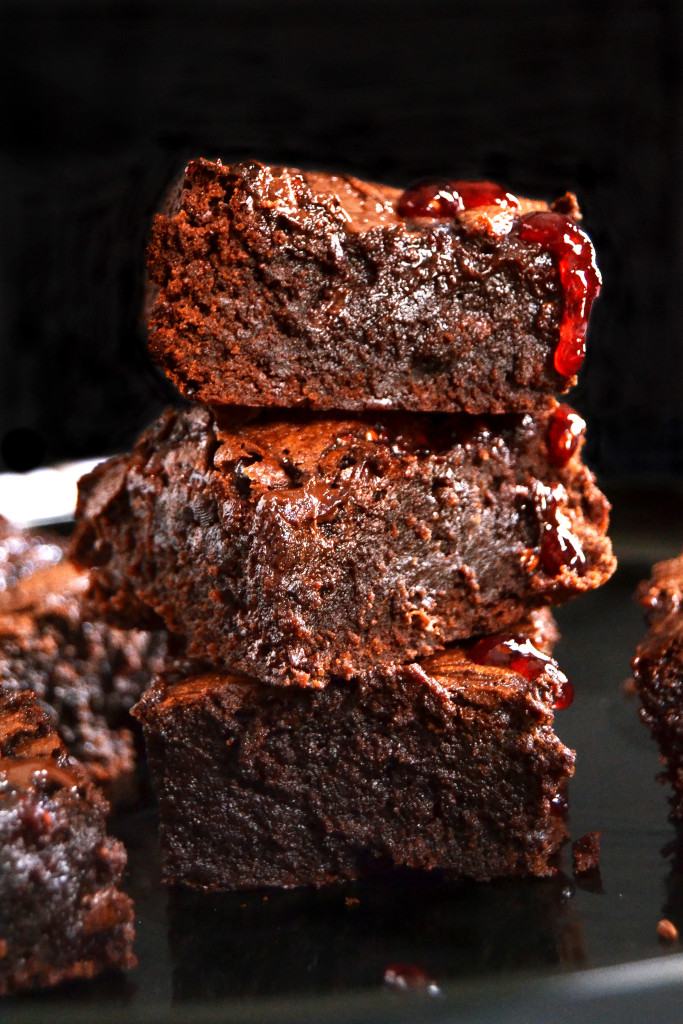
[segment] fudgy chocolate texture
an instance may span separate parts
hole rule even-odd
[[[166,647],[165,636],[134,629],[124,631],[89,619],[83,603],[89,584],[88,574],[78,569],[65,557],[65,540],[55,534],[21,530],[0,519],[0,684],[15,691],[31,689],[53,716],[53,724],[70,753],[82,760],[95,780],[105,786],[112,796],[125,797],[132,786],[136,752],[129,711],[160,668]]]
[[[556,667],[551,661],[533,683],[509,668],[477,664],[456,646],[416,664],[375,670],[349,682],[334,681],[323,690],[271,687],[247,678],[215,673],[158,682],[133,710],[143,723],[150,765],[161,807],[164,881],[211,889],[314,885],[358,878],[377,861],[422,869],[443,869],[449,876],[475,878],[553,874],[552,858],[565,836],[563,786],[573,770],[574,755],[553,733],[553,705],[559,694]]]
[[[381,408],[499,413],[530,410],[544,397],[567,389],[576,379],[559,375],[552,365],[563,305],[560,277],[552,257],[539,243],[523,241],[497,205],[465,212],[455,220],[403,219],[394,210],[401,192],[341,175],[316,174],[251,162],[229,167],[203,159],[192,161],[167,211],[156,216],[149,246],[149,351],[184,395],[204,403],[358,410]],[[521,212],[548,208],[545,203],[521,200]]]
[[[106,834],[107,801],[91,782],[82,767],[71,759],[34,695],[27,691],[16,693],[0,685],[0,996],[73,978],[89,978],[105,968],[132,968],[137,961],[132,951],[134,934],[132,901],[118,889],[127,856],[121,843]]]
[[[649,625],[648,633],[637,649],[632,663],[635,683],[642,705],[639,713],[658,745],[665,768],[662,776],[671,783],[674,791],[672,817],[679,822],[683,820],[683,554],[678,558],[657,563],[653,568],[651,578],[640,585],[636,596],[645,610]]]
[[[547,415],[535,421],[528,415],[485,419],[386,414],[352,419],[299,414],[223,420],[205,408],[166,413],[143,437],[131,455],[110,460],[81,481],[73,555],[91,567],[96,610],[123,624],[164,625],[187,642],[187,653],[226,670],[239,671],[271,683],[323,686],[332,675],[349,677],[375,665],[424,657],[454,639],[495,632],[520,619],[526,609],[559,602],[603,583],[615,566],[606,532],[608,504],[575,454],[562,469],[546,462]],[[575,564],[558,564],[560,555]]]

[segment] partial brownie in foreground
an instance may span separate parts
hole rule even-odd
[[[648,633],[637,649],[632,664],[636,688],[642,704],[640,716],[650,730],[659,747],[661,759],[665,766],[663,777],[671,783],[674,791],[672,817],[683,822],[683,554],[677,558],[657,563],[653,568],[651,578],[640,585],[636,596],[645,610],[649,626]]]
[[[574,223],[580,216],[574,197],[559,199],[552,209],[544,202],[519,199],[494,186],[482,192],[475,183],[434,183],[432,200],[415,203],[396,189],[348,177],[245,162],[232,167],[202,159],[192,161],[166,212],[155,217],[149,248],[149,352],[186,397],[211,404],[358,410],[377,409],[482,413],[525,412],[572,385],[581,362],[587,318],[599,284],[592,245]]]
[[[350,418],[305,414],[269,415],[219,414],[200,407],[165,414],[142,438],[131,455],[112,459],[81,480],[73,556],[91,569],[97,612],[122,625],[164,626],[187,642],[187,653],[222,669],[241,672],[270,683],[321,686],[333,675],[347,678],[374,666],[426,656],[452,640],[500,630],[519,620],[527,609],[560,602],[602,584],[616,566],[606,533],[609,505],[578,457],[578,432],[558,445],[555,434],[574,415],[551,404],[542,416],[474,417],[390,414]]]
[[[132,900],[118,888],[127,859],[122,843],[106,835],[107,802],[80,765],[69,756],[32,692],[12,692],[0,685],[0,996],[71,979],[88,978],[107,968],[132,968],[137,962],[132,950],[134,934]]]
[[[379,864],[443,870],[448,876],[484,880],[503,876],[552,875],[553,858],[565,836],[563,787],[573,771],[574,755],[553,732],[553,709],[568,705],[572,690],[554,662],[522,638],[503,634],[466,646],[453,647],[419,663],[374,670],[349,682],[332,681],[324,690],[271,687],[249,678],[210,673],[160,680],[133,710],[143,723],[150,765],[160,804],[164,881],[208,889],[313,886],[354,879]]]
[[[16,691],[31,689],[53,716],[53,725],[70,752],[84,763],[94,780],[103,785],[111,796],[124,797],[132,791],[136,753],[130,709],[161,667],[166,648],[165,636],[134,629],[124,631],[90,619],[83,600],[89,587],[88,574],[76,568],[65,555],[66,540],[51,531],[23,530],[0,518],[0,630],[0,685]]]

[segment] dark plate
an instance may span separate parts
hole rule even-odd
[[[350,1021],[449,1020],[522,1022],[568,1020],[575,1013],[585,1020],[645,1021],[668,1014],[676,1020],[683,992],[683,956],[676,946],[662,947],[655,932],[659,919],[666,916],[683,929],[683,871],[678,862],[676,830],[668,822],[667,791],[656,781],[657,751],[637,716],[637,701],[621,692],[633,650],[643,633],[642,616],[631,600],[636,583],[648,573],[652,559],[675,553],[678,540],[650,527],[647,539],[631,524],[632,498],[618,496],[617,549],[623,555],[617,576],[603,588],[558,612],[563,637],[557,657],[576,685],[575,705],[558,715],[557,731],[577,752],[577,771],[570,790],[570,827],[574,838],[596,828],[602,831],[601,874],[580,883],[572,877],[570,851],[565,849],[562,874],[554,880],[448,885],[438,878],[404,874],[322,891],[266,892],[212,896],[164,891],[160,886],[154,809],[118,816],[113,826],[129,846],[129,889],[136,900],[139,968],[124,978],[114,976],[4,1003],[3,1021],[109,1020],[114,1021]],[[382,984],[386,967],[397,962],[417,965],[436,980],[439,993],[390,991]],[[643,510],[656,505],[644,498]]]

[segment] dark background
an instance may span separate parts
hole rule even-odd
[[[145,240],[151,217],[167,185],[189,156],[256,157],[276,162],[340,169],[401,185],[428,174],[493,179],[523,194],[551,199],[568,188],[578,193],[604,276],[603,296],[595,307],[582,381],[572,399],[590,422],[587,458],[604,478],[680,481],[683,469],[683,91],[681,67],[682,5],[677,2],[551,2],[544,0],[443,3],[421,0],[294,2],[52,2],[5,0],[0,11],[3,129],[0,136],[0,440],[5,469],[109,452],[126,447],[173,393],[146,361],[140,320]]]

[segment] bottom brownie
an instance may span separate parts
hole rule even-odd
[[[106,835],[107,801],[89,780],[83,768],[69,757],[46,715],[30,692],[15,693],[0,686],[0,996],[73,978],[88,978],[107,967],[130,968],[137,962],[131,948],[134,936],[132,900],[117,888],[127,861],[122,843]]]
[[[677,558],[658,563],[653,567],[651,579],[642,583],[636,596],[645,609],[649,627],[646,637],[638,647],[632,663],[635,683],[642,704],[640,715],[658,744],[665,769],[663,776],[672,784],[674,792],[672,818],[683,822],[683,554]]]
[[[450,876],[484,880],[499,876],[552,875],[554,855],[565,837],[563,788],[573,771],[574,755],[553,733],[553,709],[568,704],[571,689],[553,661],[525,641],[501,635],[467,646],[452,647],[419,663],[379,670],[320,691],[269,687],[249,678],[209,673],[159,680],[134,709],[144,728],[150,765],[161,806],[164,881],[207,889],[312,886],[357,878],[378,862],[422,869],[442,869]]]

